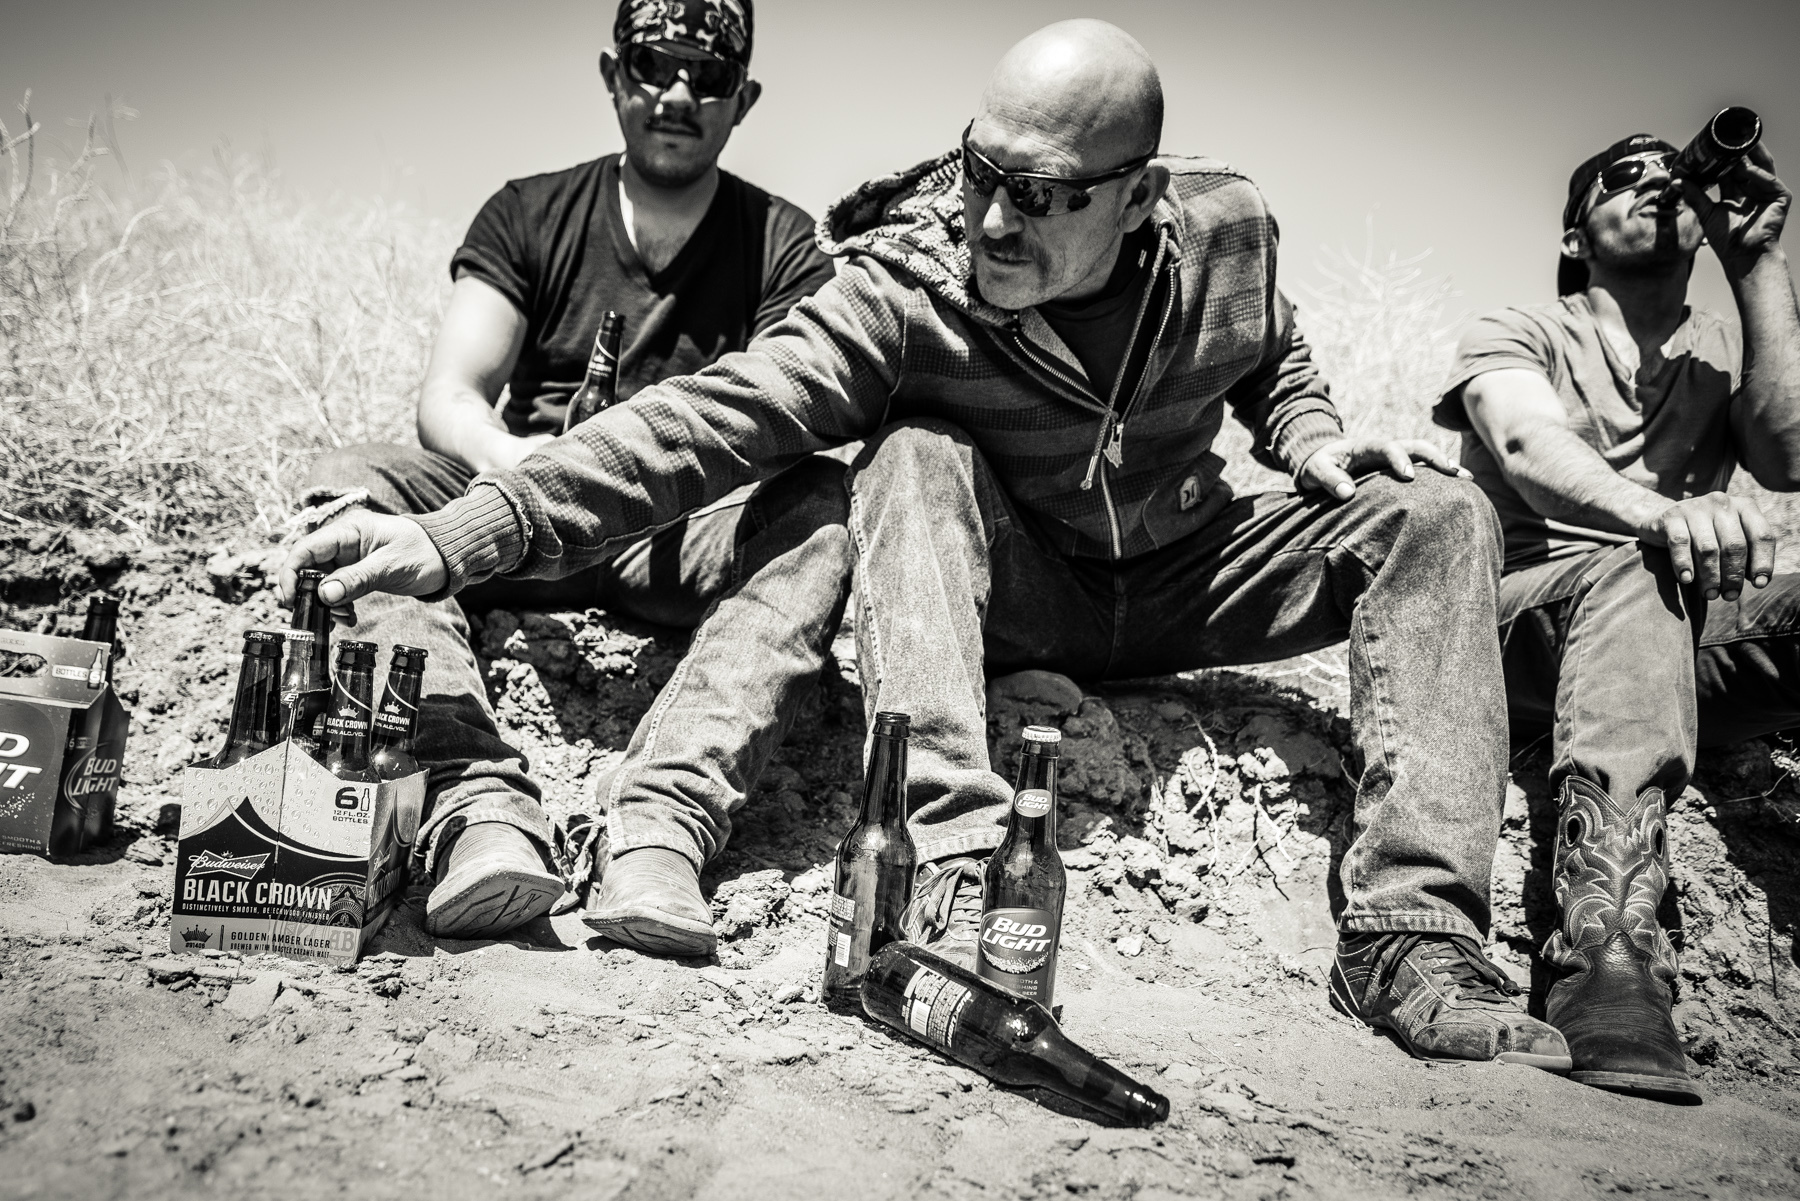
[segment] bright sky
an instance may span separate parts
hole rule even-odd
[[[1161,66],[1167,97],[1166,149],[1221,156],[1259,182],[1283,225],[1285,285],[1315,281],[1321,247],[1362,247],[1371,221],[1377,249],[1405,254],[1431,249],[1430,269],[1452,278],[1470,312],[1550,298],[1566,176],[1579,159],[1639,129],[1682,143],[1720,105],[1744,103],[1763,113],[1776,161],[1800,184],[1800,72],[1793,67],[1800,6],[1792,0],[1171,0],[1077,4],[1055,0],[762,0],[753,67],[766,95],[727,149],[726,167],[814,212],[866,177],[908,165],[953,145],[998,54],[1030,30],[1061,17],[1103,14],[1142,40]],[[142,113],[119,131],[128,166],[143,173],[164,159],[199,166],[219,140],[270,153],[292,183],[311,196],[388,194],[460,227],[505,179],[569,166],[620,146],[594,60],[610,34],[611,2],[554,0],[58,0],[55,4],[12,1],[0,22],[0,112],[16,131],[14,104],[29,86],[38,120],[70,144],[108,93]],[[1729,305],[1729,295],[1710,266],[1696,293],[1704,303]]]

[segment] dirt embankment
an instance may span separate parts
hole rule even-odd
[[[1340,662],[1329,654],[1253,672],[1198,673],[1087,693],[1063,678],[1034,672],[995,682],[989,712],[997,762],[1010,766],[1022,724],[1047,721],[1065,730],[1062,837],[1071,879],[1060,996],[1069,1032],[1172,1096],[1173,1118],[1153,1132],[1106,1129],[1000,1089],[872,1026],[812,1004],[823,942],[825,866],[855,811],[863,724],[851,663],[829,673],[705,879],[725,942],[713,964],[656,962],[595,939],[573,917],[541,922],[511,942],[437,942],[420,932],[418,887],[356,970],[341,973],[272,960],[166,958],[170,811],[180,767],[221,737],[241,630],[280,622],[255,556],[180,547],[147,552],[76,535],[13,545],[0,576],[0,623],[72,632],[88,589],[105,586],[125,598],[121,692],[136,716],[116,842],[71,862],[0,858],[0,1196],[161,1196],[207,1187],[286,1195],[334,1192],[626,1197],[763,1196],[853,1190],[860,1195],[1037,1196],[1579,1196],[1653,1188],[1678,1197],[1800,1192],[1800,965],[1800,796],[1786,749],[1753,743],[1705,755],[1697,782],[1673,807],[1676,894],[1665,912],[1683,951],[1679,1021],[1709,1104],[1682,1110],[1609,1096],[1528,1069],[1422,1065],[1327,1008],[1322,980],[1332,944],[1332,869],[1349,836],[1352,776]],[[681,651],[678,638],[601,615],[489,613],[475,632],[501,719],[533,761],[557,818],[585,808],[584,785],[611,763]],[[1542,744],[1520,745],[1496,867],[1496,957],[1525,984],[1550,925],[1547,870],[1553,825]]]

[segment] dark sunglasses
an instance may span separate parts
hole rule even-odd
[[[981,196],[990,196],[1003,185],[1013,205],[1025,216],[1036,217],[1060,215],[1086,208],[1092,199],[1088,193],[1095,187],[1129,176],[1150,162],[1155,152],[1134,159],[1110,171],[1090,177],[1072,178],[1025,172],[1006,172],[973,148],[969,141],[972,121],[962,135],[963,166],[965,182]]]
[[[1600,192],[1596,200],[1636,185],[1653,165],[1666,171],[1673,161],[1674,155],[1664,152],[1651,156],[1626,159],[1609,165],[1601,171],[1598,177]]]
[[[694,59],[673,55],[646,43],[634,43],[622,49],[621,56],[626,73],[638,84],[661,91],[673,86],[677,79],[685,77],[696,99],[726,99],[736,95],[746,81],[747,71],[742,65],[715,58]]]

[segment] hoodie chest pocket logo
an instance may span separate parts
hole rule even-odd
[[[1201,493],[1198,475],[1190,475],[1181,482],[1179,493],[1179,507],[1181,511],[1186,511],[1198,504],[1201,498]]]

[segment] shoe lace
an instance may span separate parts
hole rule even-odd
[[[1503,1003],[1523,991],[1486,957],[1478,944],[1469,937],[1406,933],[1396,935],[1381,953],[1377,979],[1383,988],[1387,987],[1408,955],[1423,943],[1418,962],[1434,975],[1455,985],[1461,998],[1479,1003]]]
[[[973,859],[964,857],[937,864],[927,879],[919,885],[902,918],[902,929],[912,941],[924,941],[930,934],[965,929],[971,933],[979,927],[982,904],[982,865]]]

